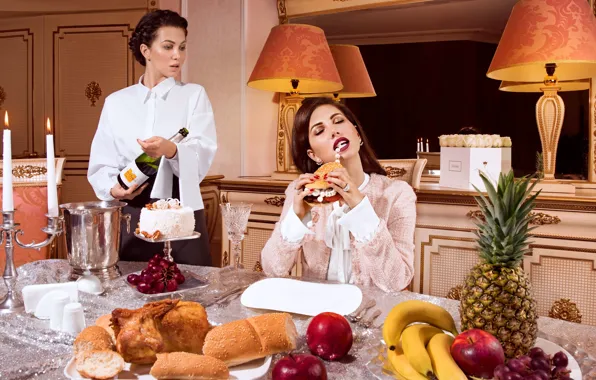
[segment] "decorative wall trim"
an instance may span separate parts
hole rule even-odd
[[[95,104],[99,98],[102,94],[102,91],[100,86],[98,82],[94,81],[91,81],[86,87],[85,91],[85,95],[90,102],[91,103],[91,107],[95,107]]]
[[[3,87],[1,85],[0,87],[0,109],[2,109],[2,106],[6,99],[6,93]]]

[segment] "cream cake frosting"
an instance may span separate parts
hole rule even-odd
[[[182,206],[179,200],[175,199],[170,199],[164,200],[162,199],[146,206],[141,211],[139,225],[139,229],[141,233],[145,233],[149,235],[153,235],[158,231],[160,237],[167,238],[187,237],[193,233],[195,226],[195,220],[192,208]]]

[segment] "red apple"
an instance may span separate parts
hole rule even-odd
[[[326,360],[338,360],[345,356],[349,351],[353,342],[352,330],[347,320],[342,316],[338,314],[330,312],[324,312],[314,317],[307,328],[306,335],[307,344],[312,353]]]
[[[466,375],[480,378],[491,379],[493,378],[494,369],[505,362],[505,357],[503,349],[498,339],[488,332],[478,329],[471,329],[457,335],[451,347],[451,354],[458,365]]]
[[[291,354],[282,358],[277,362],[272,372],[272,380],[327,380],[327,374],[325,366],[321,360],[315,356],[308,354]]]

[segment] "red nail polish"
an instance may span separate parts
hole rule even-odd
[[[310,189],[311,194],[313,192],[314,192],[315,189]]]
[[[315,179],[319,179],[320,178],[319,175],[315,175],[314,177]]]
[[[325,180],[328,176],[326,173],[324,176],[324,178]]]

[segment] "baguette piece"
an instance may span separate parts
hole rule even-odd
[[[296,327],[289,313],[270,313],[246,319],[234,321],[214,328],[207,334],[203,348],[203,353],[221,360],[231,367],[273,354],[295,350],[297,333]]]
[[[103,350],[113,350],[114,346],[112,339],[108,332],[103,327],[95,326],[89,326],[82,330],[75,339],[74,344],[74,354],[76,359],[81,352],[96,350],[100,351]]]
[[[121,355],[114,351],[110,350],[93,350],[89,351],[84,351],[79,354],[76,360],[76,370],[82,375],[89,378],[98,379],[109,379],[114,377],[120,373],[124,368],[125,363]]]
[[[196,380],[201,379],[229,379],[229,370],[225,363],[218,359],[207,356],[184,352],[174,352],[172,353],[157,353],[157,360],[151,368],[150,374],[157,379],[191,379]]]

